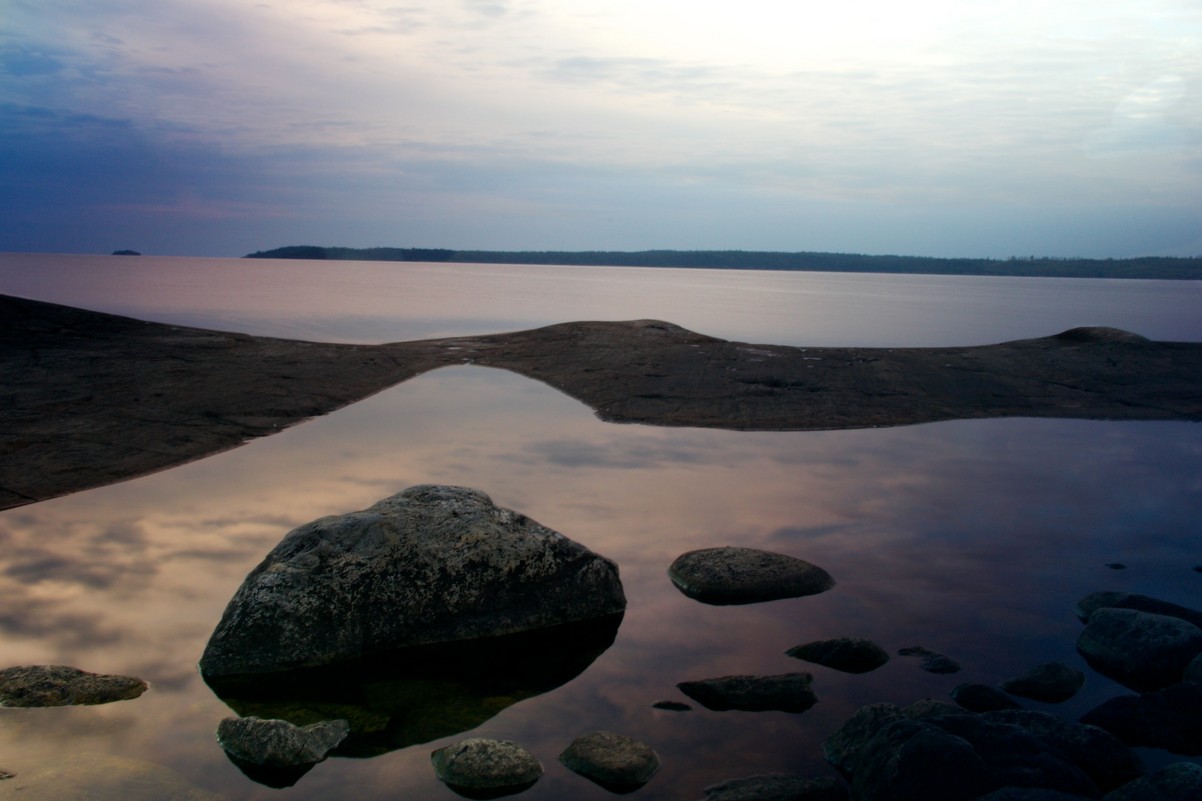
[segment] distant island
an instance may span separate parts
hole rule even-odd
[[[1101,278],[1202,279],[1202,257],[1144,257],[1117,259],[1059,258],[1027,256],[1004,259],[946,258],[813,252],[673,250],[617,251],[498,251],[384,247],[362,248],[314,246],[289,246],[248,254],[245,258],[548,265],[660,267],[761,270],[1003,276]]]

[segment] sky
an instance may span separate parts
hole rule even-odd
[[[0,251],[106,253],[123,247],[160,255],[232,256],[292,244],[515,250],[737,249],[979,257],[1202,255],[1202,5],[1195,0],[845,0],[841,4],[751,0],[177,0],[0,0]]]

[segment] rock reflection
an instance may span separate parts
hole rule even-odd
[[[577,677],[613,643],[623,615],[618,615],[504,637],[408,649],[396,653],[300,671],[251,676],[205,678],[211,688],[237,715],[281,719],[302,726],[325,720],[344,719],[350,723],[350,735],[330,756],[367,758],[474,729],[512,704],[554,689]]]

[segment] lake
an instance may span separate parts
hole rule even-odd
[[[664,765],[637,798],[694,801],[714,781],[766,772],[834,775],[821,756],[821,741],[863,703],[945,697],[959,682],[997,683],[1051,658],[1087,671],[1083,692],[1064,704],[1023,703],[1072,719],[1126,689],[1087,669],[1073,647],[1081,626],[1071,612],[1075,600],[1098,589],[1130,590],[1202,608],[1202,426],[1186,423],[996,419],[850,431],[736,432],[602,423],[585,407],[541,383],[484,367],[452,367],[424,375],[334,413],[231,451],[153,475],[0,513],[0,631],[5,665],[53,663],[144,677],[153,686],[140,699],[93,707],[0,710],[0,767],[16,773],[24,798],[67,797],[73,781],[129,799],[166,797],[159,782],[183,781],[223,799],[456,799],[434,776],[428,754],[464,732],[365,758],[330,757],[288,789],[271,789],[246,778],[214,742],[217,723],[233,711],[200,680],[195,664],[228,599],[251,568],[289,529],[323,515],[354,511],[416,483],[468,485],[617,561],[630,604],[615,639],[580,675],[557,688],[502,708],[470,734],[516,740],[538,757],[547,773],[522,799],[607,799],[613,795],[562,767],[555,758],[577,736],[603,728],[636,737],[656,749]],[[0,254],[0,292],[174,323],[301,339],[378,342],[515,330],[571,320],[661,318],[709,335],[754,342],[819,346],[971,345],[1047,335],[1080,325],[1109,325],[1159,339],[1202,341],[1202,282],[904,276],[623,268],[408,264]],[[683,596],[668,581],[665,568],[684,550],[739,544],[793,554],[828,569],[838,586],[823,595],[744,606],[706,606]],[[819,703],[805,713],[662,711],[652,703],[684,699],[676,683],[731,674],[775,674],[809,670]],[[949,655],[964,666],[956,675],[931,675],[903,656],[863,676],[844,674],[785,656],[793,645],[840,636],[869,637],[890,652],[918,644]],[[1163,764],[1166,755],[1144,750],[1149,764]]]

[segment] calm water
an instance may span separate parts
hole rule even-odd
[[[163,798],[156,769],[226,799],[455,799],[433,776],[428,753],[462,734],[364,759],[331,758],[284,791],[255,784],[229,762],[214,741],[215,726],[232,711],[201,682],[194,666],[222,609],[244,576],[289,529],[318,516],[358,509],[415,483],[471,485],[619,562],[630,605],[615,642],[579,678],[505,709],[471,733],[518,740],[543,762],[547,774],[523,799],[608,798],[612,795],[561,767],[555,757],[577,735],[606,728],[640,738],[657,749],[665,766],[636,797],[693,801],[713,781],[765,772],[831,773],[819,754],[821,740],[862,703],[943,697],[960,681],[999,682],[1049,658],[1079,666],[1072,603],[1094,589],[1127,589],[1202,608],[1202,478],[1202,428],[1194,424],[1008,419],[841,432],[746,433],[604,424],[585,408],[544,385],[500,371],[456,366],[427,374],[345,409],[228,453],[141,479],[0,513],[0,632],[5,664],[57,663],[145,677],[153,686],[141,699],[92,708],[0,710],[0,767],[17,772],[23,798],[70,798],[72,786],[113,787],[117,798]],[[661,318],[724,338],[806,345],[911,345],[970,344],[1044,335],[1082,324],[1114,325],[1161,339],[1202,341],[1202,286],[1195,282],[996,279],[584,268],[482,267],[0,255],[0,292],[169,321],[281,336],[346,341],[385,341],[524,328],[575,319]],[[740,607],[709,607],[684,598],[667,581],[665,567],[684,550],[727,543],[763,547],[809,559],[833,573],[839,585],[821,596]],[[654,710],[655,700],[682,700],[676,682],[735,673],[779,673],[810,670],[820,703],[804,714]],[[888,650],[921,643],[963,663],[961,674],[934,677],[900,656],[876,672],[853,677],[783,656],[793,644],[843,635],[871,637]],[[1084,691],[1066,705],[1030,705],[1072,718],[1124,689],[1089,671]]]

